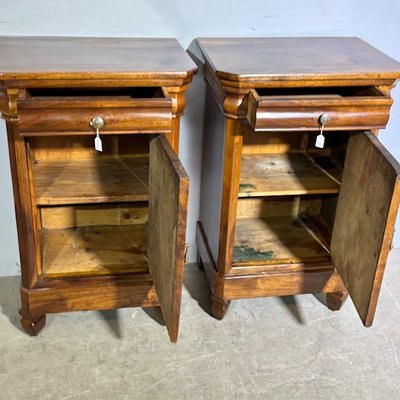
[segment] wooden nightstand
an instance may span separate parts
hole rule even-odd
[[[37,334],[44,326],[46,313],[80,310],[102,310],[129,306],[160,307],[172,341],[177,341],[184,260],[187,200],[189,180],[177,156],[179,137],[179,121],[185,105],[184,94],[196,70],[195,66],[175,39],[1,37],[0,42],[0,111],[6,120],[18,231],[22,273],[22,327],[31,335]],[[98,151],[94,147],[96,132]]]
[[[221,320],[231,300],[256,297],[293,295],[303,293],[326,293],[328,308],[339,309],[349,292],[365,326],[372,325],[400,199],[399,164],[377,140],[378,130],[386,127],[392,102],[390,92],[400,75],[400,65],[358,38],[227,38],[223,39],[198,39],[207,87],[203,149],[200,221],[197,234],[200,261],[204,267],[212,290],[212,313]]]

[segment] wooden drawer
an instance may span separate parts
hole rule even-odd
[[[248,99],[248,105],[247,120],[255,131],[279,131],[320,130],[320,118],[323,113],[329,115],[329,121],[324,130],[343,130],[347,129],[354,130],[375,129],[384,128],[388,121],[390,109],[393,100],[375,87],[360,87],[328,88],[299,88],[277,89],[265,89],[251,90]]]
[[[104,126],[101,130],[101,134],[114,133],[170,133],[172,123],[172,104],[171,99],[165,97],[159,88],[131,88],[121,89],[40,89],[30,90],[28,97],[18,102],[18,107],[20,127],[20,132],[23,136],[57,134],[78,134],[91,135],[95,132],[89,122],[98,115],[104,119]]]

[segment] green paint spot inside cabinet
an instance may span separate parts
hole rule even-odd
[[[255,188],[257,187],[253,184],[245,183],[239,185],[239,190],[242,191],[249,191],[257,189]]]
[[[234,247],[233,258],[235,262],[238,262],[252,260],[270,260],[274,258],[273,255],[273,251],[260,251],[246,245],[242,245],[240,246],[236,246]]]

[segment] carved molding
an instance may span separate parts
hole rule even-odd
[[[5,108],[2,112],[2,118],[10,122],[18,122],[19,120],[18,113],[17,100],[25,96],[25,91],[17,88],[4,88],[5,104]]]
[[[184,109],[186,104],[185,93],[188,88],[188,85],[182,85],[184,86],[162,87],[163,92],[165,96],[171,99],[172,103],[172,108],[173,118],[179,117],[183,115]]]

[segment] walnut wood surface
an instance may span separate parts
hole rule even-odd
[[[400,199],[400,165],[388,152],[371,133],[361,133],[353,136],[349,141],[341,189],[339,197],[332,238],[331,247],[332,260],[338,270],[358,312],[363,322],[367,326],[371,325],[373,320],[388,254],[392,242],[394,227]]]
[[[331,293],[329,305],[336,309],[343,303],[346,291],[339,274],[333,267],[329,254],[332,226],[336,226],[335,250],[339,261],[349,261],[339,271],[345,279],[351,281],[364,308],[361,314],[368,312],[367,323],[371,324],[385,263],[398,200],[396,193],[392,201],[385,184],[394,188],[393,175],[379,163],[375,166],[381,172],[374,172],[371,160],[364,159],[363,148],[350,151],[358,154],[358,166],[351,169],[362,171],[365,161],[368,171],[364,177],[381,175],[376,194],[369,192],[368,181],[354,186],[348,182],[346,200],[337,206],[337,195],[328,193],[317,195],[305,192],[300,199],[299,193],[289,194],[295,181],[300,187],[305,180],[296,168],[289,168],[285,171],[295,176],[280,179],[280,191],[272,191],[268,177],[252,167],[258,156],[286,156],[292,152],[308,152],[332,177],[319,169],[334,182],[341,180],[341,171],[350,131],[370,129],[376,134],[387,124],[391,103],[390,92],[400,75],[400,64],[357,38],[206,38],[197,40],[202,56],[198,60],[204,64],[204,76],[212,91],[213,97],[224,120],[213,134],[225,140],[224,150],[219,150],[224,166],[221,207],[220,229],[218,259],[213,254],[214,238],[200,216],[197,239],[200,258],[204,266],[212,293],[212,300],[217,316],[221,318],[230,299],[315,292]],[[255,218],[258,222],[270,219],[276,212],[280,219],[299,216],[298,221],[327,251],[327,258],[313,263],[290,259],[285,263],[262,265],[255,260],[232,267],[233,235],[242,222]],[[331,122],[325,129],[339,132],[326,134],[326,148],[316,151],[313,147],[316,132],[320,129],[319,116],[325,112],[331,115]],[[368,242],[369,251],[382,243],[374,257],[361,254],[363,250],[361,229],[358,235],[351,233],[351,226],[364,228],[368,234],[376,231],[378,240]],[[257,224],[249,223],[241,236],[242,241],[250,241],[268,254],[262,235],[252,234]],[[236,198],[237,196],[252,195],[251,189],[243,190],[252,178],[263,190],[253,194],[267,197]],[[289,244],[279,238],[271,244],[282,250],[282,242],[289,252],[296,251],[299,237]],[[206,167],[207,173],[202,180],[218,175],[215,162]],[[219,190],[214,179],[213,184],[202,184],[209,192],[209,196]],[[276,198],[269,197],[277,192],[293,198],[293,202]],[[290,241],[289,224],[283,225],[281,236]],[[368,203],[368,211],[376,218],[370,226],[363,206]],[[242,189],[237,192],[241,162]],[[366,285],[356,282],[363,272]],[[343,212],[348,202],[355,212]],[[314,190],[323,190],[326,180],[322,179],[320,187]],[[380,204],[382,213],[378,216],[374,211]],[[311,245],[301,246],[301,251],[308,251]],[[204,148],[203,154],[217,150]],[[342,222],[337,225],[336,210]],[[206,108],[207,118],[214,112]],[[344,173],[350,176],[356,172],[348,172],[346,166]],[[311,197],[309,202],[304,200],[305,195]],[[342,190],[336,183],[335,191]],[[356,264],[357,257],[362,260]],[[370,204],[366,199],[370,195]]]
[[[304,95],[269,95],[267,90],[262,96],[254,90],[249,93],[247,119],[255,131],[297,131],[320,130],[321,126],[319,119],[322,114],[328,114],[330,118],[324,130],[369,129],[384,128],[388,122],[390,110],[393,100],[388,96],[373,88],[359,93],[355,90],[346,89],[350,94],[342,94],[343,88],[329,88],[324,91],[331,94],[315,94],[304,89]],[[324,93],[323,89],[318,91]]]
[[[148,156],[109,157],[99,155],[98,157],[85,160],[62,160],[38,161],[33,168],[34,183],[37,205],[81,204],[130,201],[144,201],[148,199]]]
[[[315,163],[310,157],[302,153],[288,153],[290,154],[246,155],[242,155],[239,188],[239,197],[274,196],[312,194],[337,193],[339,190],[340,184]]]
[[[185,92],[197,68],[175,39],[64,38],[60,37],[0,37],[0,111],[7,122],[7,127],[21,257],[22,280],[21,297],[21,322],[27,333],[36,334],[44,325],[46,313],[134,306],[158,306],[159,302],[151,277],[136,270],[139,258],[146,263],[142,271],[147,271],[147,206],[142,200],[148,200],[148,157],[140,166],[134,156],[148,154],[148,145],[154,134],[164,134],[174,150],[178,151],[180,118],[185,106]],[[100,158],[93,145],[94,133],[88,122],[98,114],[106,120],[102,135],[104,150]],[[183,250],[178,255],[177,276],[182,276]],[[164,231],[165,236],[172,237],[173,224]],[[174,307],[174,322],[179,318],[179,308]],[[179,305],[181,284],[175,287]],[[106,269],[108,275],[100,276]],[[179,218],[186,218],[186,211]]]
[[[360,39],[356,38],[311,37],[307,38],[202,38],[197,41],[214,73],[221,79],[236,81],[266,81],[327,80],[342,79],[346,80],[367,79],[397,79],[400,75],[400,64]]]
[[[155,39],[107,38],[56,37],[0,37],[0,80],[5,81],[9,80],[76,79],[137,79],[142,78],[153,79],[156,86],[158,79],[184,78],[190,77],[195,73],[196,67],[176,40],[159,38]]]
[[[71,311],[96,310],[104,310],[122,307],[132,307],[139,306],[146,307],[159,305],[158,299],[151,278],[147,275],[132,274],[134,275],[123,275],[110,277],[104,276],[86,278],[54,279],[40,279],[33,288],[29,289],[21,287],[21,298],[25,315],[52,313]]]
[[[160,108],[143,106],[137,109],[129,108],[119,108],[114,104],[112,108],[103,107],[101,108],[91,108],[88,104],[80,109],[58,109],[54,107],[45,111],[32,109],[20,111],[20,130],[22,135],[26,136],[49,135],[69,135],[86,134],[94,137],[94,130],[89,124],[92,119],[98,116],[102,117],[105,122],[104,128],[101,129],[100,135],[114,133],[170,133],[172,128],[172,122],[171,107]]]
[[[330,260],[329,250],[322,245],[315,233],[297,218],[289,217],[273,217],[265,218],[260,217],[258,218],[238,218],[236,222],[235,238],[233,260],[233,265],[255,265],[295,263],[304,262],[324,262]]]
[[[187,208],[189,184],[189,178],[171,146],[163,135],[152,140],[150,147],[149,201],[149,214],[148,263],[168,331],[172,342],[177,340],[183,279]]]
[[[78,227],[99,226],[143,225],[147,223],[148,219],[148,211],[147,202],[137,202],[133,203],[123,203],[87,205],[77,205],[40,207],[40,217],[42,229],[61,229]]]
[[[338,274],[331,265],[316,264],[313,268],[275,271],[269,274],[264,271],[257,273],[250,272],[241,276],[237,275],[222,275],[217,272],[215,263],[213,262],[206,237],[200,223],[198,225],[197,238],[199,246],[199,255],[204,266],[207,277],[211,286],[211,290],[213,294],[213,301],[223,303],[231,299],[251,298],[256,297],[276,296],[293,295],[301,293],[317,293],[322,292],[327,293],[345,291],[344,286]]]
[[[147,225],[134,224],[136,225],[96,226],[84,226],[74,228],[54,229],[44,229],[42,234],[43,246],[43,252],[42,275],[49,277],[63,277],[93,275],[112,275],[132,273],[148,273],[147,258]]]

